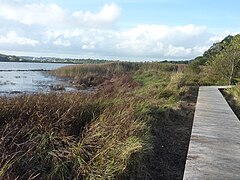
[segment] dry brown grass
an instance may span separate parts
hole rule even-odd
[[[1,118],[0,133],[1,138],[0,143],[0,177],[3,179],[11,179],[15,178],[26,179],[35,176],[42,179],[49,178],[87,178],[92,179],[111,178],[123,171],[127,165],[129,156],[135,152],[142,151],[143,145],[140,138],[144,125],[134,119],[134,102],[128,105],[124,102],[115,102],[114,100],[107,102],[97,96],[84,96],[77,94],[66,94],[62,95],[50,94],[44,95],[24,96],[11,99],[1,99],[0,120]]]

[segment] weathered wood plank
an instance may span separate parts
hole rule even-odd
[[[234,113],[217,87],[210,86],[212,87],[200,87],[199,92],[195,113],[190,143],[187,158],[184,175],[183,179],[187,180],[198,179],[240,179],[240,123],[238,119]]]

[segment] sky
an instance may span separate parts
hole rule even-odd
[[[98,59],[144,61],[171,60],[187,60],[203,54],[213,43],[221,41],[225,37],[230,34],[234,35],[240,32],[240,0],[132,0],[97,0],[93,1],[81,0],[0,0],[0,53],[16,55],[43,56],[52,56],[66,58],[89,58]]]

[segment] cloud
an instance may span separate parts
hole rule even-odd
[[[121,14],[121,9],[118,5],[114,4],[105,4],[97,13],[93,13],[89,11],[77,11],[70,13],[65,10],[56,4],[52,3],[51,4],[37,3],[25,4],[20,1],[10,1],[2,0],[0,8],[0,16],[6,19],[16,21],[23,24],[28,25],[40,25],[48,27],[59,27],[78,26],[80,25],[84,27],[93,27],[104,28],[105,26],[109,26],[115,23]]]
[[[132,53],[136,55],[146,55],[150,56],[151,55],[156,57],[158,56],[161,58],[185,58],[183,57],[189,58],[204,52],[200,52],[201,48],[197,49],[193,47],[196,47],[206,46],[206,42],[208,40],[209,34],[205,26],[195,26],[191,24],[190,25],[180,26],[172,26],[174,27],[163,25],[140,25],[134,28],[125,31],[120,34],[120,40],[116,46],[124,52]]]
[[[44,32],[40,32],[37,40],[19,36],[15,31],[10,31],[4,36],[0,36],[0,44],[8,43],[12,43],[12,49],[14,50],[15,45],[25,45],[34,46],[38,45],[38,52],[51,52],[69,54],[83,55],[90,52],[95,57],[103,58],[107,57],[118,58],[124,57],[135,58],[137,57],[155,59],[189,59],[202,54],[211,44],[208,40],[214,37],[210,35],[205,27],[190,25],[174,27],[162,25],[148,25],[141,25],[125,30],[111,30],[91,28],[92,29],[82,29],[78,28],[59,30],[47,30]]]
[[[179,47],[173,46],[171,43],[166,49],[164,53],[165,56],[168,57],[185,57],[191,54],[192,50],[191,48]]]
[[[92,28],[90,29],[81,29],[77,28],[72,30],[56,30],[46,31],[44,34],[47,44],[51,44],[54,50],[54,45],[66,46],[70,46],[72,53],[76,52],[84,54],[86,52],[90,52],[98,56],[136,57],[166,59],[177,59],[192,58],[201,54],[211,45],[208,38],[213,37],[208,32],[206,26],[197,26],[190,24],[191,25],[179,26],[153,25],[144,24],[125,30],[109,30]]]
[[[77,11],[72,14],[73,17],[77,19],[75,20],[80,24],[89,25],[87,26],[94,27],[101,27],[104,25],[108,25],[113,23],[120,17],[121,13],[121,8],[115,4],[105,4],[98,13],[94,14],[89,11],[84,12],[82,11]]]
[[[65,41],[60,38],[59,38],[54,41],[53,42],[54,45],[61,46],[65,46],[66,47],[71,46],[71,43],[69,41]]]
[[[22,45],[35,46],[40,44],[39,41],[31,39],[24,37],[17,36],[19,35],[14,31],[11,31],[9,32],[4,36],[0,36],[0,44],[7,44],[18,45]]]
[[[47,5],[42,3],[36,4],[24,4],[21,2],[2,1],[1,3],[0,10],[0,15],[4,18],[9,20],[13,20],[27,25],[36,25],[34,24],[41,25],[46,25],[48,26],[60,24],[66,19],[66,15],[62,8],[55,4],[47,4]]]
[[[92,43],[82,45],[82,49],[85,50],[91,50],[95,48],[95,43],[94,42],[90,42]]]

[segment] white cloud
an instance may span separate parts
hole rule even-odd
[[[164,25],[140,25],[136,27],[129,30],[123,32],[119,35],[121,40],[116,46],[123,51],[136,54],[137,51],[139,55],[151,55],[162,57],[160,58],[192,57],[197,54],[199,55],[200,51],[193,48],[196,47],[206,45],[206,41],[209,35],[205,26],[195,26],[191,24],[184,26],[174,26],[172,27]],[[199,36],[205,38],[198,39]],[[191,42],[191,44],[188,43]]]
[[[68,41],[66,41],[60,38],[59,38],[54,41],[53,42],[54,45],[61,46],[65,46],[66,47],[71,46],[71,43]]]
[[[120,17],[121,13],[121,8],[115,4],[105,4],[99,12],[95,14],[90,12],[91,11],[82,12],[84,11],[77,11],[72,14],[73,16],[79,24],[82,24],[87,25],[91,27],[101,27],[104,25],[108,25],[113,23]]]
[[[89,29],[85,28],[81,29],[80,28],[59,30],[47,30],[41,33],[42,38],[38,40],[42,43],[39,50],[45,51],[60,52],[66,54],[80,54],[90,53],[96,57],[110,57],[114,56],[119,58],[123,57],[127,57],[131,58],[136,57],[162,59],[189,59],[202,54],[210,45],[209,40],[211,37],[206,28],[207,27],[190,25],[183,26],[179,26],[151,25],[145,24],[125,30],[110,30],[93,28]],[[25,43],[33,45],[41,44],[37,41],[28,39],[18,38],[18,43]],[[16,33],[11,33],[7,36],[12,42],[14,38],[9,37],[18,37]],[[9,40],[2,40],[2,43]]]
[[[183,38],[196,36],[206,31],[206,27],[204,26],[195,26],[192,24],[187,25],[183,26],[172,26],[174,27],[163,25],[150,25],[147,24],[143,25],[139,25],[136,27],[129,30],[124,33],[124,36],[133,38],[134,39],[146,37],[146,38],[162,40],[160,39],[173,39],[178,38],[178,39],[183,37]]]
[[[0,8],[0,16],[6,19],[16,21],[23,24],[30,25],[40,25],[48,27],[61,27],[78,26],[80,25],[84,27],[93,27],[104,28],[105,26],[109,26],[115,23],[121,14],[121,9],[118,5],[114,4],[105,4],[97,13],[93,13],[89,11],[77,11],[69,13],[59,6],[53,3],[49,4],[37,3],[25,4],[21,1],[17,2],[2,0]]]
[[[92,43],[82,45],[82,49],[85,50],[91,50],[95,48],[95,43],[94,42],[90,42]]]
[[[75,38],[73,37],[83,36],[83,32],[85,31],[80,29],[76,28],[78,29],[68,30],[70,29],[62,30],[47,30],[47,31],[42,33],[44,37],[45,36],[48,40],[54,39],[60,37],[64,37],[66,39]]]
[[[175,33],[178,32],[182,34],[185,34],[189,36],[193,36],[198,35],[205,31],[206,29],[206,27],[204,26],[196,26],[192,24],[188,24],[190,25],[180,26],[178,26],[171,28],[171,33]]]
[[[0,36],[0,44],[7,44],[20,45],[24,45],[35,46],[39,44],[41,44],[36,40],[35,40],[23,37],[18,36],[18,35],[15,31],[11,31],[9,32],[4,36]]]
[[[36,4],[23,4],[20,2],[3,1],[1,2],[0,11],[0,15],[4,18],[9,20],[13,20],[27,25],[34,25],[34,24],[51,26],[54,25],[60,24],[65,20],[66,16],[66,15],[62,8],[55,4],[47,4],[47,5],[42,3]]]
[[[197,57],[197,55],[201,55],[210,47],[208,46],[213,44],[209,44],[207,47],[207,45],[203,46],[205,45],[201,46],[196,46],[192,48],[193,50],[193,55],[194,53]]]
[[[170,44],[166,49],[164,53],[165,56],[168,57],[185,57],[191,54],[192,50],[191,48],[177,47]]]

